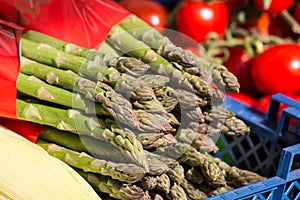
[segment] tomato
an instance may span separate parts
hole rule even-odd
[[[298,2],[295,6],[293,10],[293,15],[297,22],[300,23],[300,2]]]
[[[271,2],[268,8],[264,8],[264,2],[266,2],[266,0],[253,0],[253,1],[257,7],[261,10],[271,14],[279,14],[283,11],[290,8],[292,5],[294,1],[295,0],[271,0]]]
[[[261,54],[254,58],[251,69],[251,74],[255,85],[258,90],[263,94],[286,93],[294,93],[300,91],[300,46],[296,44],[292,43],[287,43],[285,44],[279,44],[272,47],[266,50]]]
[[[228,22],[228,10],[225,2],[221,1],[216,1],[206,2],[203,0],[185,0],[180,6],[176,18],[176,23],[178,31],[187,35],[195,40],[195,41],[200,42],[204,41],[208,33],[214,32],[220,35],[223,35],[226,29]]]
[[[122,6],[129,11],[142,19],[152,26],[161,29],[166,27],[166,21],[168,13],[166,8],[158,2],[150,0],[120,0],[118,3]]]
[[[257,91],[254,85],[254,82],[252,78],[252,77],[248,75],[251,74],[251,64],[252,58],[241,48],[231,48],[230,51],[230,55],[227,61],[223,63],[224,66],[237,77],[240,84],[240,91],[248,94],[255,95],[256,95]]]
[[[253,96],[243,93],[228,93],[227,95],[232,98],[239,101],[244,104],[252,107],[253,106],[256,104],[256,100]]]

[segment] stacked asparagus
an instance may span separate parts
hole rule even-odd
[[[46,125],[39,138],[37,143],[52,155],[72,166],[98,191],[100,196],[119,199],[200,199],[227,191],[234,188],[264,179],[257,174],[230,166],[213,156],[218,149],[214,142],[219,134],[242,135],[249,132],[249,127],[231,112],[220,106],[224,101],[224,92],[238,92],[239,85],[235,77],[223,67],[204,60],[174,45],[165,37],[134,16],[113,27],[107,39],[98,50],[85,48],[33,31],[29,31],[23,34],[21,67],[17,85],[18,94],[17,107],[17,114],[20,119]],[[135,31],[134,27],[143,28]]]

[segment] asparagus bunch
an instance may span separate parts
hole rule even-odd
[[[19,94],[30,96],[29,101],[17,99],[17,114],[20,119],[50,126],[40,135],[38,144],[54,156],[72,166],[101,194],[105,193],[111,199],[200,199],[264,179],[257,174],[230,166],[215,158],[211,154],[218,150],[213,138],[219,134],[242,135],[249,132],[249,128],[231,112],[218,105],[224,101],[224,91],[237,92],[239,87],[236,78],[223,67],[197,57],[171,43],[168,39],[144,24],[132,15],[126,20],[112,28],[107,39],[98,50],[85,48],[32,31],[25,33],[22,39],[22,64],[17,86]],[[136,27],[145,29],[133,30],[136,22]]]

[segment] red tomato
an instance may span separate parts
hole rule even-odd
[[[228,10],[225,2],[219,1],[206,2],[202,0],[194,1],[196,0],[185,0],[180,6],[177,14],[176,21],[177,29],[181,32],[187,35],[192,38],[198,42],[201,42],[205,40],[205,38],[209,32],[214,32],[221,35],[225,32],[228,22]]]
[[[300,2],[298,2],[295,6],[293,11],[293,15],[295,19],[296,19],[299,24],[300,22]]]
[[[293,3],[294,0],[272,0],[268,8],[264,8],[264,2],[267,2],[264,0],[253,0],[256,6],[261,10],[271,14],[278,14],[285,10],[290,8]]]
[[[237,77],[240,84],[240,91],[248,94],[255,95],[257,92],[256,88],[255,88],[253,80],[251,76],[250,77],[251,71],[251,62],[252,58],[241,48],[233,48],[231,49],[230,50],[230,55],[227,61],[223,63],[225,67]]]
[[[158,29],[165,28],[166,26],[166,21],[168,13],[165,7],[159,3],[155,1],[149,0],[120,0],[118,3],[122,6],[129,11],[142,19],[152,26],[158,28]]]
[[[272,47],[268,49],[263,53],[253,59],[251,70],[251,74],[254,81],[256,87],[260,92],[264,94],[285,93],[294,93],[300,91],[300,46],[296,44],[291,43],[289,44],[279,44]]]
[[[243,93],[228,93],[227,95],[232,98],[241,102],[244,104],[252,107],[253,106],[256,104],[256,99],[250,95]]]

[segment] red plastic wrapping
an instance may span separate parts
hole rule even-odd
[[[16,83],[19,72],[20,65],[19,44],[21,34],[24,29],[33,30],[41,32],[65,41],[70,42],[88,48],[97,48],[106,38],[111,28],[120,21],[130,14],[129,12],[111,0],[0,0],[0,89],[1,93],[0,98],[0,117],[11,118],[16,119]],[[32,141],[36,141],[39,131],[32,131],[36,130],[34,125],[25,125],[18,121],[11,121],[8,128],[16,128],[20,127],[17,132]]]
[[[0,19],[0,93],[1,91],[0,100],[0,115],[3,117],[16,118],[16,82],[19,72],[20,63],[19,62],[19,43],[21,32],[23,28],[11,23],[6,22]]]
[[[1,125],[15,132],[32,142],[36,143],[38,137],[41,132],[46,129],[46,126],[41,125],[29,122],[17,120],[2,118],[0,118],[0,125]]]
[[[112,26],[116,24],[121,20],[128,16],[129,12],[111,0],[0,0],[0,18],[15,22],[29,29],[35,30],[58,38],[59,39],[89,48],[93,48],[100,44],[106,37]]]

